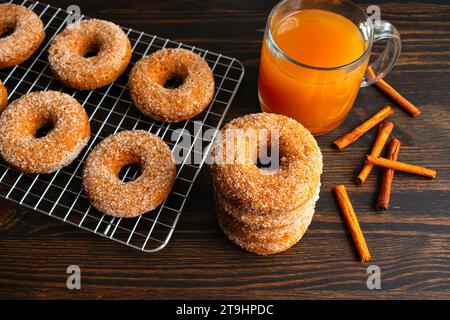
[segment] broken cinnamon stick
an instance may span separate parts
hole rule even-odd
[[[388,104],[377,112],[377,113],[360,125],[342,137],[333,142],[339,149],[343,149],[354,142],[358,139],[365,133],[384,120],[388,117],[392,115],[394,111]]]
[[[381,79],[373,84],[388,96],[406,111],[412,115],[413,117],[417,117],[421,114],[421,110],[415,106],[409,101],[405,98],[383,79]],[[368,75],[372,79],[377,78],[372,68],[369,66],[367,70]]]
[[[379,157],[392,131],[394,127],[393,123],[389,121],[382,123],[379,130],[374,144],[371,151],[370,155],[375,157]],[[373,165],[369,163],[365,163],[363,168],[355,180],[358,185],[362,185],[366,180],[370,173],[373,168]]]
[[[375,157],[368,155],[366,161],[374,165],[392,169],[409,173],[419,175],[430,178],[436,178],[436,171],[434,170],[423,167],[402,162],[390,160],[385,158],[379,157]]]
[[[348,195],[346,189],[344,185],[338,185],[334,188],[334,192],[340,207],[342,213],[344,217],[350,231],[351,235],[356,247],[362,263],[370,260],[371,256],[361,229],[355,213]]]
[[[377,201],[376,208],[379,211],[385,211],[389,208],[390,197],[392,186],[394,174],[395,170],[387,168],[384,172],[382,179],[379,193]],[[387,159],[396,161],[398,158],[399,151],[401,143],[399,139],[393,138],[389,145]]]

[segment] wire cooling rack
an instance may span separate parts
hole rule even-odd
[[[169,241],[197,176],[205,160],[207,152],[203,152],[198,146],[207,151],[219,128],[239,86],[245,70],[238,60],[226,56],[127,28],[122,28],[130,40],[133,51],[132,61],[126,73],[110,85],[93,91],[77,91],[64,87],[52,76],[47,63],[47,50],[51,40],[66,27],[70,15],[66,10],[33,1],[11,1],[31,8],[42,19],[46,30],[46,39],[38,51],[28,61],[12,68],[0,70],[0,76],[9,92],[9,102],[33,91],[50,90],[63,91],[73,96],[83,105],[90,119],[92,134],[88,146],[72,164],[52,174],[44,175],[36,175],[24,174],[16,171],[0,160],[0,196],[83,229],[129,246],[147,252],[154,252],[163,248]],[[83,193],[81,176],[84,160],[92,148],[104,138],[120,131],[138,129],[145,130],[161,137],[171,148],[173,153],[183,154],[182,162],[177,165],[177,173],[174,188],[166,200],[155,210],[139,217],[131,219],[116,218],[104,215],[93,208]],[[144,56],[163,48],[185,48],[197,53],[208,62],[213,71],[216,85],[214,99],[205,111],[193,119],[175,124],[154,121],[142,116],[132,104],[127,92],[128,72],[133,64]],[[139,170],[131,166],[122,171],[121,178],[125,181],[133,180]],[[214,134],[208,138],[202,136],[202,131],[213,128]],[[189,160],[195,157],[200,160],[192,164]],[[187,138],[191,138],[191,143],[186,145]],[[184,129],[182,136],[178,129]]]

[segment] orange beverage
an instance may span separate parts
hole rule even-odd
[[[262,49],[260,65],[259,86],[259,96],[261,107],[263,111],[283,114],[296,119],[316,135],[325,133],[337,127],[345,118],[352,107],[358,92],[368,64],[369,54],[365,54],[369,43],[364,38],[362,32],[354,22],[340,14],[331,11],[319,9],[302,9],[280,17],[273,16],[268,24]]]
[[[348,64],[356,60],[363,54],[365,49],[364,40],[360,31],[350,20],[336,13],[319,9],[305,9],[293,13],[282,19],[274,29],[272,35],[275,42],[286,55],[307,65],[311,66],[331,68]]]

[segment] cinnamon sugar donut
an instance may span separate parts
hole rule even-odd
[[[6,3],[0,4],[0,69],[14,66],[23,62],[29,58],[39,48],[45,37],[45,33],[44,26],[40,18],[31,10],[23,6]],[[9,35],[2,37],[1,36],[9,33]]]
[[[176,168],[172,157],[170,148],[158,137],[141,129],[136,131],[124,131],[108,137],[101,142],[92,150],[87,159],[83,171],[83,184],[85,192],[92,205],[100,211],[106,214],[119,217],[134,217],[155,209],[168,195],[171,190],[175,180]],[[141,175],[131,182],[122,182],[119,178],[120,169],[129,164],[139,164],[141,168]]]
[[[89,90],[99,88],[111,83],[116,79],[124,72],[130,61],[131,55],[131,46],[128,38],[120,27],[111,22],[96,19],[80,21],[69,26],[53,40],[49,49],[49,54],[48,58],[50,68],[56,78],[60,80],[66,86],[82,90]],[[92,56],[87,56],[90,54],[95,54]]]
[[[140,60],[132,69],[129,80],[129,90],[132,100],[138,109],[145,115],[156,120],[172,122],[177,122],[189,119],[202,112],[212,100],[214,93],[214,79],[213,74],[207,62],[198,55],[188,50],[182,49],[162,49]],[[165,88],[166,81],[177,79],[181,84],[177,87],[173,89]]]
[[[1,80],[0,81],[0,113],[6,107],[8,102],[7,98],[8,96],[7,91]]]
[[[315,202],[311,202],[306,206],[292,213],[293,219],[291,219],[290,223],[283,226],[270,226],[254,224],[246,224],[230,215],[220,200],[216,200],[216,213],[219,219],[232,230],[234,235],[248,242],[278,242],[283,241],[289,235],[295,232],[304,225],[308,226],[310,224],[313,214],[314,214]],[[270,217],[265,217],[269,220],[270,220]]]
[[[248,230],[229,219],[231,218],[225,214],[218,214],[218,220],[220,228],[225,234],[229,240],[247,251],[261,255],[267,255],[279,253],[288,249],[297,243],[303,236],[311,221],[315,210],[311,210],[302,216],[302,220],[301,220],[289,228],[282,229],[278,236],[273,238],[269,235],[273,233],[266,234],[263,230],[260,235],[255,235],[255,230]]]
[[[259,113],[241,117],[232,121],[221,130],[223,139],[216,140],[212,154],[213,159],[211,167],[214,185],[225,197],[239,204],[244,210],[274,215],[292,211],[304,204],[316,194],[320,184],[320,175],[322,171],[322,156],[317,143],[309,131],[296,121],[285,116],[268,113]],[[227,130],[249,130],[276,130],[279,134],[279,154],[280,160],[279,169],[275,172],[269,173],[257,167],[254,157],[258,150],[260,141],[255,144],[248,143],[245,147],[251,151],[231,148],[241,158],[241,162],[227,163],[217,158],[217,150],[227,150]]]
[[[285,227],[294,224],[304,212],[309,210],[310,207],[314,208],[317,201],[319,198],[320,186],[319,184],[313,197],[307,201],[307,202],[291,211],[281,212],[262,213],[257,211],[245,209],[242,204],[234,202],[231,200],[226,198],[219,192],[214,191],[215,202],[220,204],[220,208],[234,219],[235,221],[251,228],[271,228],[276,229]]]
[[[89,119],[83,107],[72,97],[64,93],[52,91],[29,93],[9,104],[0,116],[0,152],[5,161],[25,173],[51,173],[71,163],[86,145],[89,139],[90,133]],[[38,130],[48,126],[52,128],[44,137],[36,137]]]

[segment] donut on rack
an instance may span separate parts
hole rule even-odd
[[[0,113],[7,105],[8,101],[7,97],[8,97],[7,91],[1,80],[0,81]]]
[[[40,18],[32,11],[24,6],[6,3],[0,4],[0,69],[14,66],[19,64],[30,58],[33,53],[39,48],[45,37],[45,33],[44,26]]]
[[[189,119],[202,112],[212,100],[214,93],[214,76],[207,62],[197,54],[185,49],[162,49],[140,60],[133,68],[130,74],[129,81],[129,90],[132,101],[143,114],[153,119],[162,121],[173,122],[177,122]],[[178,86],[174,88],[168,88],[166,84],[174,80]]]
[[[49,51],[48,59],[50,68],[55,77],[60,80],[63,84],[69,87],[82,90],[90,90],[102,87],[109,84],[119,77],[125,70],[129,63],[131,58],[131,47],[129,39],[120,27],[111,22],[95,19],[90,20],[84,20],[70,25],[52,41]]]
[[[214,190],[215,208],[220,227],[231,241],[248,251],[263,255],[273,254],[286,250],[299,241],[307,229],[314,214],[315,204],[319,197],[320,185],[320,175],[322,171],[322,156],[317,143],[309,131],[296,121],[285,116],[268,113],[261,113],[244,116],[233,120],[221,130],[221,134],[213,146],[211,168]],[[260,148],[267,147],[277,147],[279,158],[279,165],[275,170],[267,171],[257,166]],[[254,140],[245,134],[252,131],[257,134]],[[277,141],[273,141],[273,137],[278,137]],[[270,145],[276,142],[276,146]]]
[[[85,192],[92,205],[100,211],[106,214],[119,217],[135,217],[155,209],[168,195],[175,181],[176,169],[170,149],[163,140],[152,134],[142,130],[135,131],[123,131],[108,137],[98,144],[90,153],[86,161],[83,171],[83,184]],[[140,166],[140,174],[134,181],[124,182],[118,176],[123,167],[131,164],[136,164]]]
[[[83,107],[72,97],[64,93],[52,91],[30,93],[10,103],[0,115],[0,152],[5,161],[22,172],[29,173],[50,173],[70,164],[79,154],[86,145],[90,136],[90,127],[88,117]],[[46,128],[50,130],[42,136],[39,135],[39,130]]]

